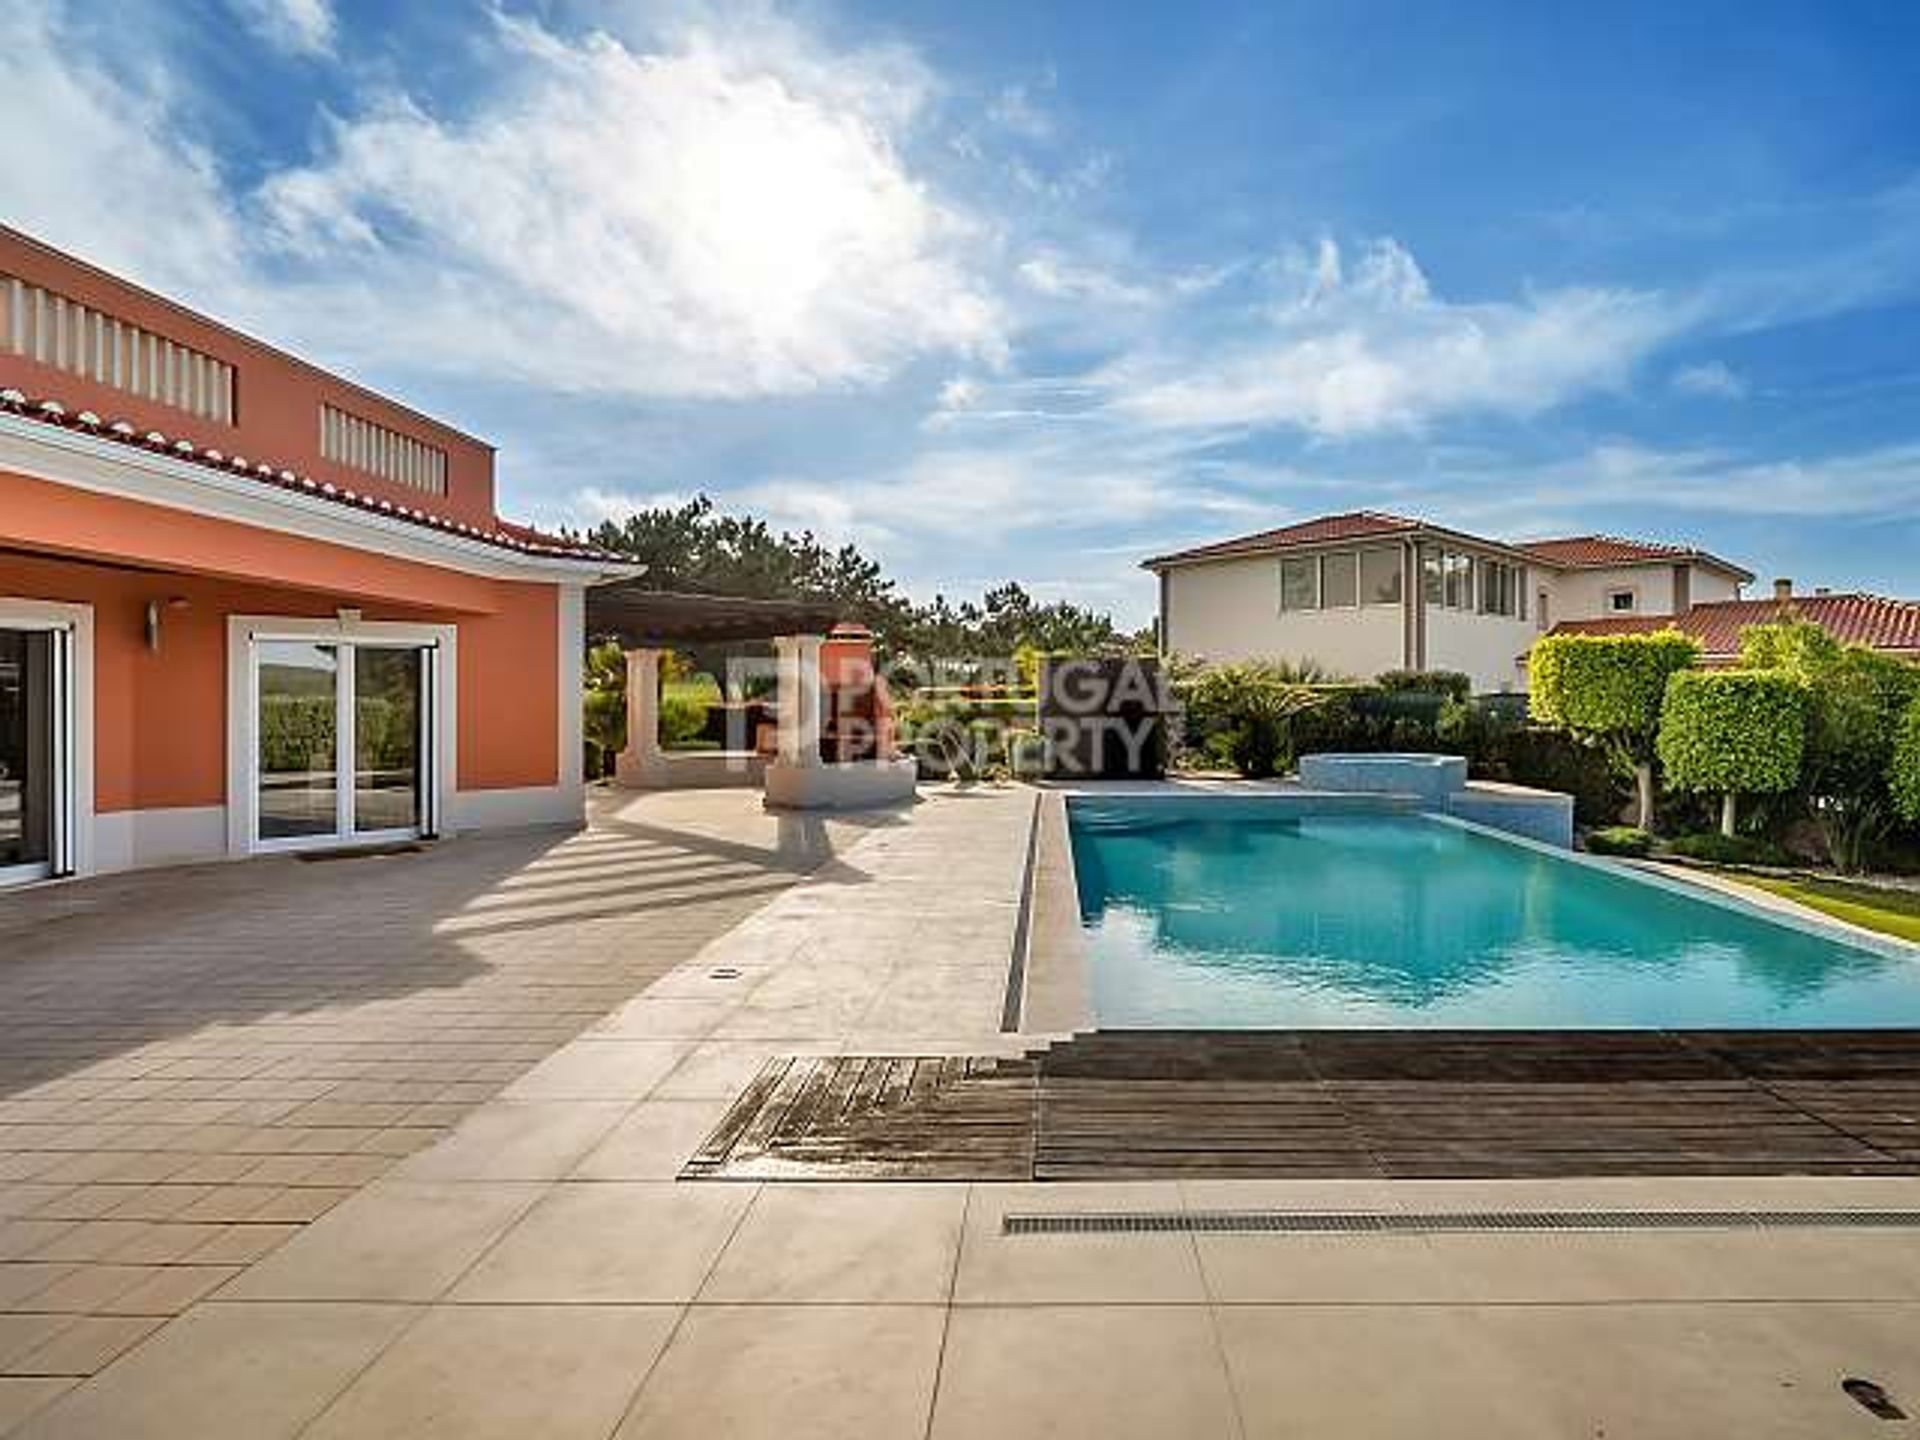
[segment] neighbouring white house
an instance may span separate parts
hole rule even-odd
[[[1395,669],[1463,671],[1481,693],[1525,690],[1527,652],[1538,634],[1603,621],[1613,628],[1653,628],[1717,606],[1767,604],[1742,600],[1740,588],[1755,578],[1748,570],[1697,548],[1594,535],[1510,543],[1382,512],[1362,511],[1323,517],[1151,558],[1142,563],[1159,577],[1162,652],[1221,661],[1259,658],[1315,662],[1337,673],[1364,677]]]

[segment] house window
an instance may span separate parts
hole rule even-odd
[[[1360,554],[1360,583],[1362,604],[1370,605],[1399,605],[1402,601],[1402,553],[1399,549],[1384,548],[1364,551]]]
[[[1280,564],[1280,603],[1282,612],[1319,609],[1319,562],[1317,558],[1283,559]]]
[[[1537,592],[1536,601],[1537,623],[1538,627],[1542,632],[1552,629],[1550,594],[1548,590],[1542,588]]]
[[[1637,607],[1637,592],[1630,588],[1617,588],[1606,591],[1606,607],[1609,613],[1632,613]]]
[[[235,368],[203,353],[14,276],[0,275],[0,351],[74,374],[93,383],[225,425],[235,424]]]
[[[1479,602],[1479,610],[1483,614],[1511,617],[1522,611],[1521,571],[1518,566],[1504,561],[1485,560],[1479,566],[1481,580]]]
[[[1471,556],[1455,552],[1446,552],[1444,559],[1445,588],[1444,603],[1447,608],[1469,610],[1473,608],[1474,598],[1475,563]]]
[[[447,491],[447,452],[324,403],[320,407],[322,457],[326,459],[416,490],[443,496]]]
[[[1444,585],[1444,553],[1435,549],[1424,549],[1421,557],[1423,598],[1428,606],[1438,606],[1443,603]]]
[[[1322,556],[1322,604],[1328,608],[1351,608],[1358,604],[1358,556],[1350,551]]]

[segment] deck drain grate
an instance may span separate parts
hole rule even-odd
[[[1601,1232],[1756,1229],[1920,1229],[1920,1211],[1846,1209],[1842,1210],[1566,1210],[1413,1213],[1389,1212],[1235,1211],[1205,1212],[1064,1212],[1004,1215],[1001,1229],[1005,1235],[1100,1235],[1170,1233],[1211,1234],[1332,1234],[1336,1235],[1540,1232]]]

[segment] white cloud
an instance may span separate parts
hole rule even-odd
[[[246,25],[275,48],[291,55],[324,56],[332,53],[336,30],[335,17],[329,0],[232,0],[234,8]]]
[[[1677,392],[1688,396],[1733,399],[1745,398],[1749,388],[1746,380],[1718,360],[1682,367],[1674,372],[1670,381],[1671,387]]]
[[[922,355],[948,354],[992,368],[1006,359],[1006,320],[984,261],[994,242],[978,219],[931,189],[905,158],[915,116],[933,87],[917,61],[891,48],[829,53],[783,22],[737,23],[722,33],[688,32],[639,50],[600,33],[575,41],[502,17],[475,47],[484,60],[476,93],[455,119],[391,91],[331,126],[317,159],[270,174],[252,196],[233,196],[157,80],[92,67],[55,11],[29,0],[9,37],[16,82],[0,89],[0,121],[15,139],[0,158],[9,219],[89,257],[339,365],[508,379],[542,389],[676,397],[743,398],[875,385]]]
[[[1149,304],[1155,297],[1153,291],[1143,286],[1124,281],[1106,272],[1052,250],[1044,250],[1019,263],[1017,273],[1030,288],[1049,298],[1115,305],[1135,306]]]
[[[739,396],[789,393],[880,380],[920,353],[950,352],[998,362],[1005,346],[996,300],[963,256],[977,226],[908,172],[890,129],[912,107],[891,75],[866,94],[852,88],[857,65],[817,92],[802,88],[814,71],[746,62],[720,37],[694,36],[676,53],[638,53],[602,34],[576,44],[515,24],[519,78],[469,118],[446,121],[401,98],[336,127],[325,161],[274,177],[261,193],[286,245],[302,255],[357,264],[409,299],[416,323],[390,313],[408,346],[551,385],[656,395]]]
[[[1436,297],[1413,256],[1391,239],[1365,247],[1352,263],[1331,240],[1310,254],[1290,254],[1275,268],[1282,290],[1277,299],[1221,338],[1218,327],[1121,357],[1098,375],[1114,409],[1151,425],[1194,428],[1254,429],[1289,426],[1323,438],[1419,428],[1436,419],[1462,414],[1534,415],[1582,394],[1623,385],[1636,363],[1687,324],[1687,313],[1652,293],[1617,289],[1567,288],[1529,294],[1520,301],[1452,302]]]

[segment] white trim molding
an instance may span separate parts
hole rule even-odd
[[[70,715],[56,717],[64,726],[67,751],[65,761],[67,794],[54,797],[71,819],[69,870],[72,875],[91,875],[98,866],[95,830],[95,680],[94,607],[22,597],[0,596],[0,628],[66,631],[70,637]]]
[[[96,868],[102,873],[150,866],[221,860],[228,856],[226,807],[216,806],[148,809],[103,813],[94,818]]]
[[[347,613],[333,619],[238,615],[227,617],[227,854],[240,857],[286,846],[262,846],[257,840],[257,711],[253,651],[256,640],[290,640],[329,643],[433,647],[437,669],[432,765],[444,817],[457,817],[457,759],[458,630],[454,625],[360,620]],[[352,841],[322,839],[318,848]],[[452,833],[452,822],[438,826],[441,835]]]

